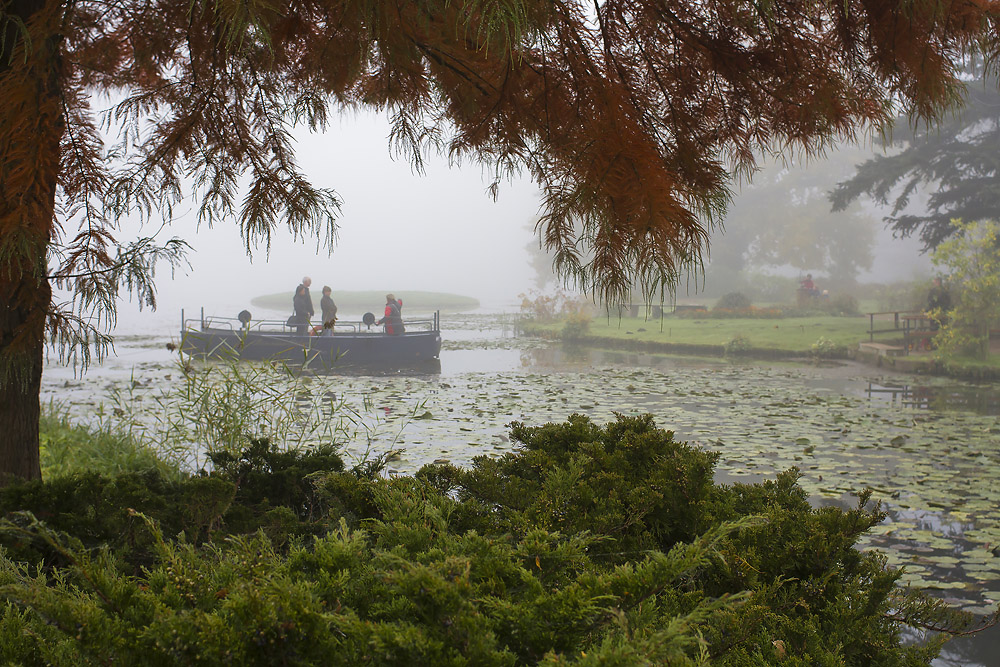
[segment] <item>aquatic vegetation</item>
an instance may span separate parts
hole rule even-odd
[[[210,463],[211,454],[220,452],[237,453],[251,440],[268,440],[288,449],[321,446],[339,448],[349,442],[356,446],[361,443],[373,444],[383,421],[363,396],[358,410],[347,404],[336,390],[337,378],[319,376],[279,363],[245,363],[241,362],[195,363],[184,360],[175,365],[177,381],[167,386],[141,382],[134,376],[125,386],[115,385],[110,390],[107,404],[101,403],[96,412],[95,429],[140,443],[172,465],[194,471]],[[418,409],[421,403],[414,400],[412,410]]]

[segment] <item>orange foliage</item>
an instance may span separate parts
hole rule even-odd
[[[697,263],[710,231],[728,202],[730,182],[753,173],[756,153],[790,149],[816,154],[835,139],[886,125],[903,105],[921,118],[932,118],[959,98],[962,61],[977,51],[997,65],[1000,0],[609,0],[594,3],[577,0],[274,0],[0,0],[0,385],[0,399],[17,394],[11,368],[26,368],[28,393],[39,375],[44,319],[54,337],[73,340],[71,329],[93,310],[112,320],[120,282],[153,303],[149,267],[159,251],[176,258],[182,248],[121,250],[114,235],[121,215],[169,217],[182,197],[198,202],[202,221],[237,220],[250,251],[282,227],[332,244],[339,201],[333,192],[312,187],[296,165],[289,129],[303,123],[322,131],[331,112],[364,107],[388,112],[393,120],[392,145],[420,167],[427,147],[489,167],[497,181],[526,170],[544,192],[539,232],[563,273],[611,303],[625,301],[634,287],[647,294],[671,289],[683,269]],[[49,306],[49,280],[75,293],[73,314]],[[120,101],[104,117],[92,107],[95,94]],[[100,127],[118,133],[114,146],[106,150]],[[50,253],[59,264],[45,276]]]
[[[61,60],[57,70],[66,126],[62,148],[63,209],[75,213],[90,205],[88,230],[127,210],[166,210],[182,196],[184,172],[196,173],[205,219],[239,216],[249,248],[267,239],[282,220],[298,234],[333,234],[333,218],[310,204],[313,197],[335,206],[334,198],[310,189],[296,168],[287,134],[289,124],[306,121],[322,129],[328,113],[347,106],[389,110],[395,120],[394,144],[419,164],[426,143],[491,166],[498,179],[526,169],[544,190],[543,238],[562,268],[604,297],[622,298],[635,280],[648,289],[667,286],[697,258],[728,199],[730,178],[752,173],[758,152],[786,147],[812,153],[861,129],[881,127],[896,115],[892,104],[903,104],[929,118],[958,98],[957,66],[974,48],[996,55],[998,2],[982,0],[776,0],[763,4],[734,0],[611,0],[601,3],[519,0],[395,0],[367,3],[339,0],[279,0],[268,2],[163,0],[110,2],[48,2]],[[113,113],[128,129],[118,150],[126,168],[108,172],[90,103],[91,90],[129,96]],[[256,185],[241,206],[236,183],[247,172]],[[39,137],[9,116],[0,132]],[[10,16],[33,6],[37,14],[42,3],[23,0],[4,5]],[[4,100],[21,96],[5,81]],[[6,72],[26,71],[15,57]]]

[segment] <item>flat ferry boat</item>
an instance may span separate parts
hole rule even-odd
[[[332,330],[311,326],[306,334],[299,333],[299,327],[280,320],[254,320],[250,312],[242,311],[237,318],[205,316],[203,308],[199,319],[186,319],[182,310],[181,353],[197,358],[273,361],[305,366],[317,370],[332,370],[361,366],[410,368],[438,363],[441,343],[439,310],[427,319],[404,319],[405,332],[389,335],[382,326],[376,326],[373,313],[366,313],[361,321],[337,320]]]

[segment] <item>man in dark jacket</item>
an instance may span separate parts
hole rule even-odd
[[[296,333],[300,335],[305,335],[308,331],[310,319],[313,314],[313,310],[307,287],[304,283],[297,286],[293,301],[293,306],[294,312],[293,316],[289,319],[288,324],[296,326]]]
[[[314,314],[313,304],[309,292],[309,287],[311,284],[311,277],[305,276],[300,284],[296,289],[293,298],[293,315],[287,323],[290,326],[294,325],[298,334],[303,335],[308,332],[309,321]]]

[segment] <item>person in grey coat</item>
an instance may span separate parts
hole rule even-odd
[[[337,313],[337,307],[332,298],[332,289],[328,286],[324,286],[322,292],[323,295],[320,302],[324,335],[332,335]]]

